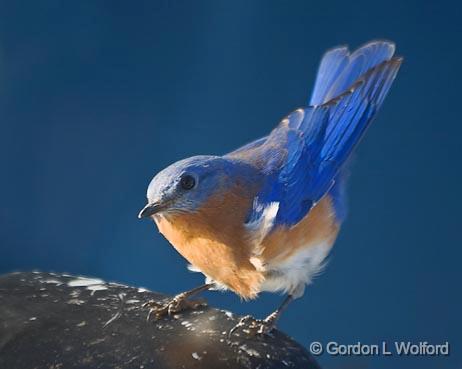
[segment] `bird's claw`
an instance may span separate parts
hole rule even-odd
[[[232,327],[228,333],[228,338],[230,338],[235,332],[241,328],[246,326],[246,324],[252,322],[250,321],[255,320],[252,316],[248,315],[245,316],[239,320],[239,321],[233,328]]]
[[[228,334],[228,339],[237,331],[241,329],[247,334],[254,336],[260,336],[271,335],[271,333],[275,327],[276,318],[272,314],[263,320],[257,319],[249,315],[245,316],[230,330]]]
[[[157,320],[165,316],[170,316],[174,314],[179,313],[186,310],[194,310],[198,309],[207,305],[206,300],[189,300],[181,294],[180,294],[165,302],[162,302],[151,300],[143,304],[142,308],[149,308],[147,319],[149,321],[152,316]]]

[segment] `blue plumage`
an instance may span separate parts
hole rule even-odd
[[[267,175],[266,182],[256,199],[254,207],[249,217],[249,221],[253,221],[262,215],[263,209],[272,202],[279,202],[279,208],[274,225],[293,225],[299,222],[322,197],[330,191],[337,209],[339,220],[344,217],[343,180],[339,176],[340,171],[381,105],[401,64],[401,58],[393,58],[394,44],[383,41],[374,41],[360,48],[350,55],[346,48],[342,47],[328,51],[322,60],[311,101],[312,105],[304,109],[298,109],[283,120],[277,128],[267,137],[256,141],[230,154],[230,157],[244,156],[247,151],[249,159],[259,164],[263,172]]]
[[[391,59],[395,51],[395,47],[394,43],[386,41],[372,41],[361,47],[351,54],[345,46],[332,49],[326,52],[321,61],[318,71],[315,84],[309,105],[317,105],[322,104],[341,94],[347,89],[361,76],[370,69],[384,61]]]
[[[349,52],[347,47],[343,46],[332,49],[326,52],[323,57],[319,66],[315,84],[309,104],[310,106],[319,105],[325,102],[329,91],[349,61]]]

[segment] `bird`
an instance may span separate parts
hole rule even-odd
[[[204,274],[206,283],[196,288],[179,294],[163,304],[151,301],[145,305],[157,317],[201,306],[201,302],[189,300],[192,296],[207,290],[230,290],[245,300],[254,299],[262,292],[278,292],[285,295],[282,304],[264,319],[258,320],[246,315],[233,330],[248,323],[260,333],[270,332],[290,302],[303,296],[305,289],[322,270],[346,216],[346,184],[349,173],[349,159],[386,97],[402,63],[402,57],[395,56],[395,43],[385,40],[372,40],[352,52],[345,46],[338,46],[327,51],[321,59],[310,100],[306,106],[296,109],[281,120],[269,134],[222,156],[210,155],[195,156],[175,162],[155,175],[147,188],[147,204],[139,213],[139,218],[152,218],[159,230],[171,244],[190,264],[190,269]]]

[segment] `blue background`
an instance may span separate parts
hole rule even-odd
[[[286,113],[305,104],[310,94],[320,56],[328,48],[345,42],[354,48],[374,37],[394,40],[405,62],[384,106],[356,154],[350,185],[350,214],[332,254],[328,269],[284,315],[279,326],[305,346],[311,342],[370,343],[400,340],[450,342],[451,356],[431,358],[367,357],[319,357],[324,368],[421,368],[459,369],[462,364],[460,200],[461,160],[461,5],[444,1],[259,1],[158,1],[143,2],[81,1],[0,2],[0,273],[35,269],[61,271],[91,275],[174,294],[202,282],[202,276],[186,271],[185,263],[149,221],[140,221],[135,217],[145,202],[145,191],[151,176],[171,162],[196,154],[222,154],[268,132]],[[242,304],[234,294],[208,293],[209,303],[261,317],[273,310],[282,297],[264,294],[258,301]]]

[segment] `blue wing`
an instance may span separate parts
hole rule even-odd
[[[342,87],[342,93],[324,103],[295,111],[282,121],[267,138],[261,139],[248,146],[248,150],[238,151],[238,156],[250,158],[259,164],[267,179],[256,199],[248,220],[252,222],[261,217],[266,206],[277,201],[279,206],[274,225],[293,225],[299,222],[310,210],[334,185],[337,176],[385,98],[401,64],[401,58],[391,58],[389,50],[394,49],[389,45],[373,43],[363,47],[350,56],[341,49],[333,54],[327,54],[327,64],[321,63],[322,76],[318,78],[312,100],[318,101],[326,98]],[[335,62],[335,58],[342,58],[348,56],[347,62]],[[325,65],[332,65],[332,76],[328,78],[329,70]],[[369,55],[373,60],[364,59],[364,55]],[[325,83],[331,85],[326,87],[317,83]],[[352,79],[345,71],[352,74]],[[389,56],[387,60],[379,60]]]

